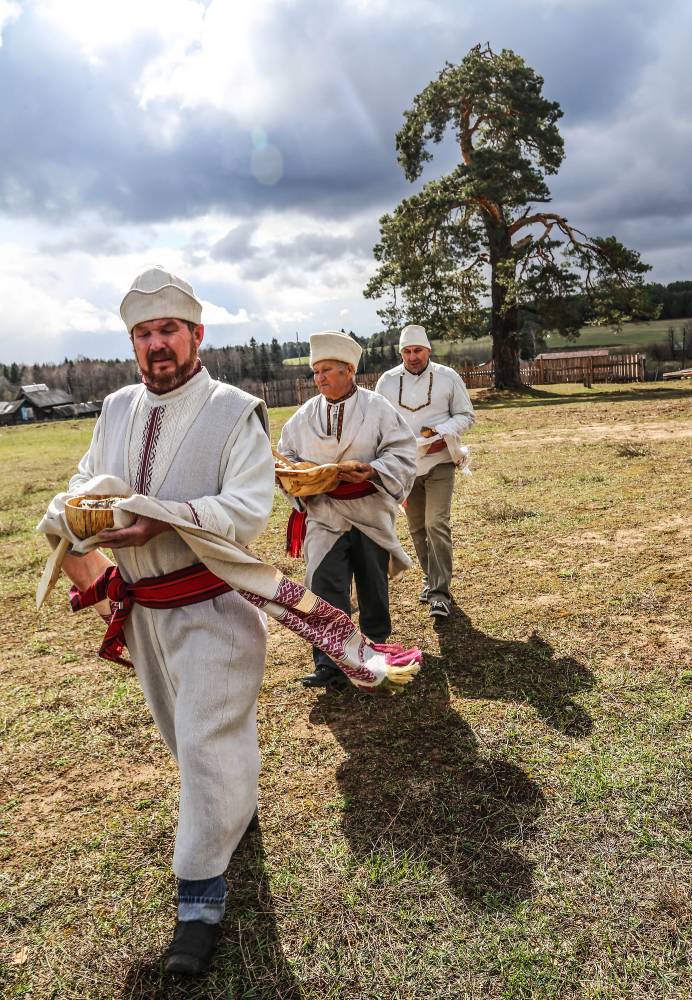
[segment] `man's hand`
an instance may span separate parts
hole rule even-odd
[[[154,537],[164,532],[172,530],[168,523],[141,515],[136,518],[134,523],[126,528],[105,530],[99,533],[99,542],[106,547],[113,549],[129,547],[138,547],[144,545]]]
[[[361,483],[374,478],[376,474],[376,470],[369,464],[355,461],[340,462],[339,477],[339,481],[346,483]]]

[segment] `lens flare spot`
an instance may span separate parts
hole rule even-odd
[[[266,131],[261,126],[257,126],[252,129],[251,138],[253,148],[258,151],[266,148],[268,144],[268,139]]]
[[[251,171],[256,180],[263,185],[272,186],[280,180],[283,174],[283,158],[279,148],[269,144],[263,148],[253,150],[251,157]]]

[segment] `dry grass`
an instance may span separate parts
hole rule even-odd
[[[687,994],[684,937],[690,919],[684,864],[690,814],[682,745],[689,680],[691,514],[689,500],[692,389],[643,386],[533,392],[509,401],[485,394],[472,439],[475,475],[459,479],[454,509],[457,544],[454,619],[434,626],[417,600],[419,581],[414,571],[392,593],[396,638],[425,647],[427,664],[416,685],[397,700],[307,693],[296,682],[310,660],[303,643],[273,627],[259,722],[264,765],[261,783],[261,831],[249,835],[230,866],[231,898],[221,957],[206,982],[184,986],[162,981],[157,958],[172,928],[174,886],[169,871],[176,812],[176,775],[130,673],[94,659],[101,627],[86,613],[70,618],[59,595],[37,616],[32,595],[46,552],[31,528],[87,444],[85,423],[0,431],[0,527],[3,660],[0,666],[0,832],[2,957],[0,991],[6,998],[233,998],[521,1000],[683,999]],[[281,553],[287,506],[278,498],[274,518],[257,549],[297,576],[301,570]],[[634,441],[643,453],[619,454],[615,446]],[[277,431],[287,412],[272,411]]]

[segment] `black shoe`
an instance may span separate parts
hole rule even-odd
[[[424,586],[419,595],[419,602],[424,604],[429,602],[429,590],[428,585]]]
[[[349,683],[344,673],[335,666],[327,665],[318,665],[311,674],[300,679],[304,687],[342,687]]]
[[[191,921],[177,921],[173,939],[164,955],[163,967],[165,973],[189,976],[200,976],[205,974],[208,970],[220,936],[220,925],[207,923],[197,920]]]
[[[429,601],[429,613],[431,617],[447,618],[450,614],[451,608],[449,604],[445,601],[440,599]]]

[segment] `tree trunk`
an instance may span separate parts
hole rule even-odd
[[[504,322],[500,331],[492,330],[493,346],[494,384],[496,389],[515,389],[522,388],[520,369],[519,347],[515,331],[506,332]]]
[[[494,383],[496,389],[514,389],[521,388],[518,324],[518,311],[516,307],[506,305],[507,288],[505,282],[509,279],[513,279],[515,274],[511,238],[505,223],[493,221],[486,223],[490,254],[491,274],[491,321],[492,355],[494,367]]]

